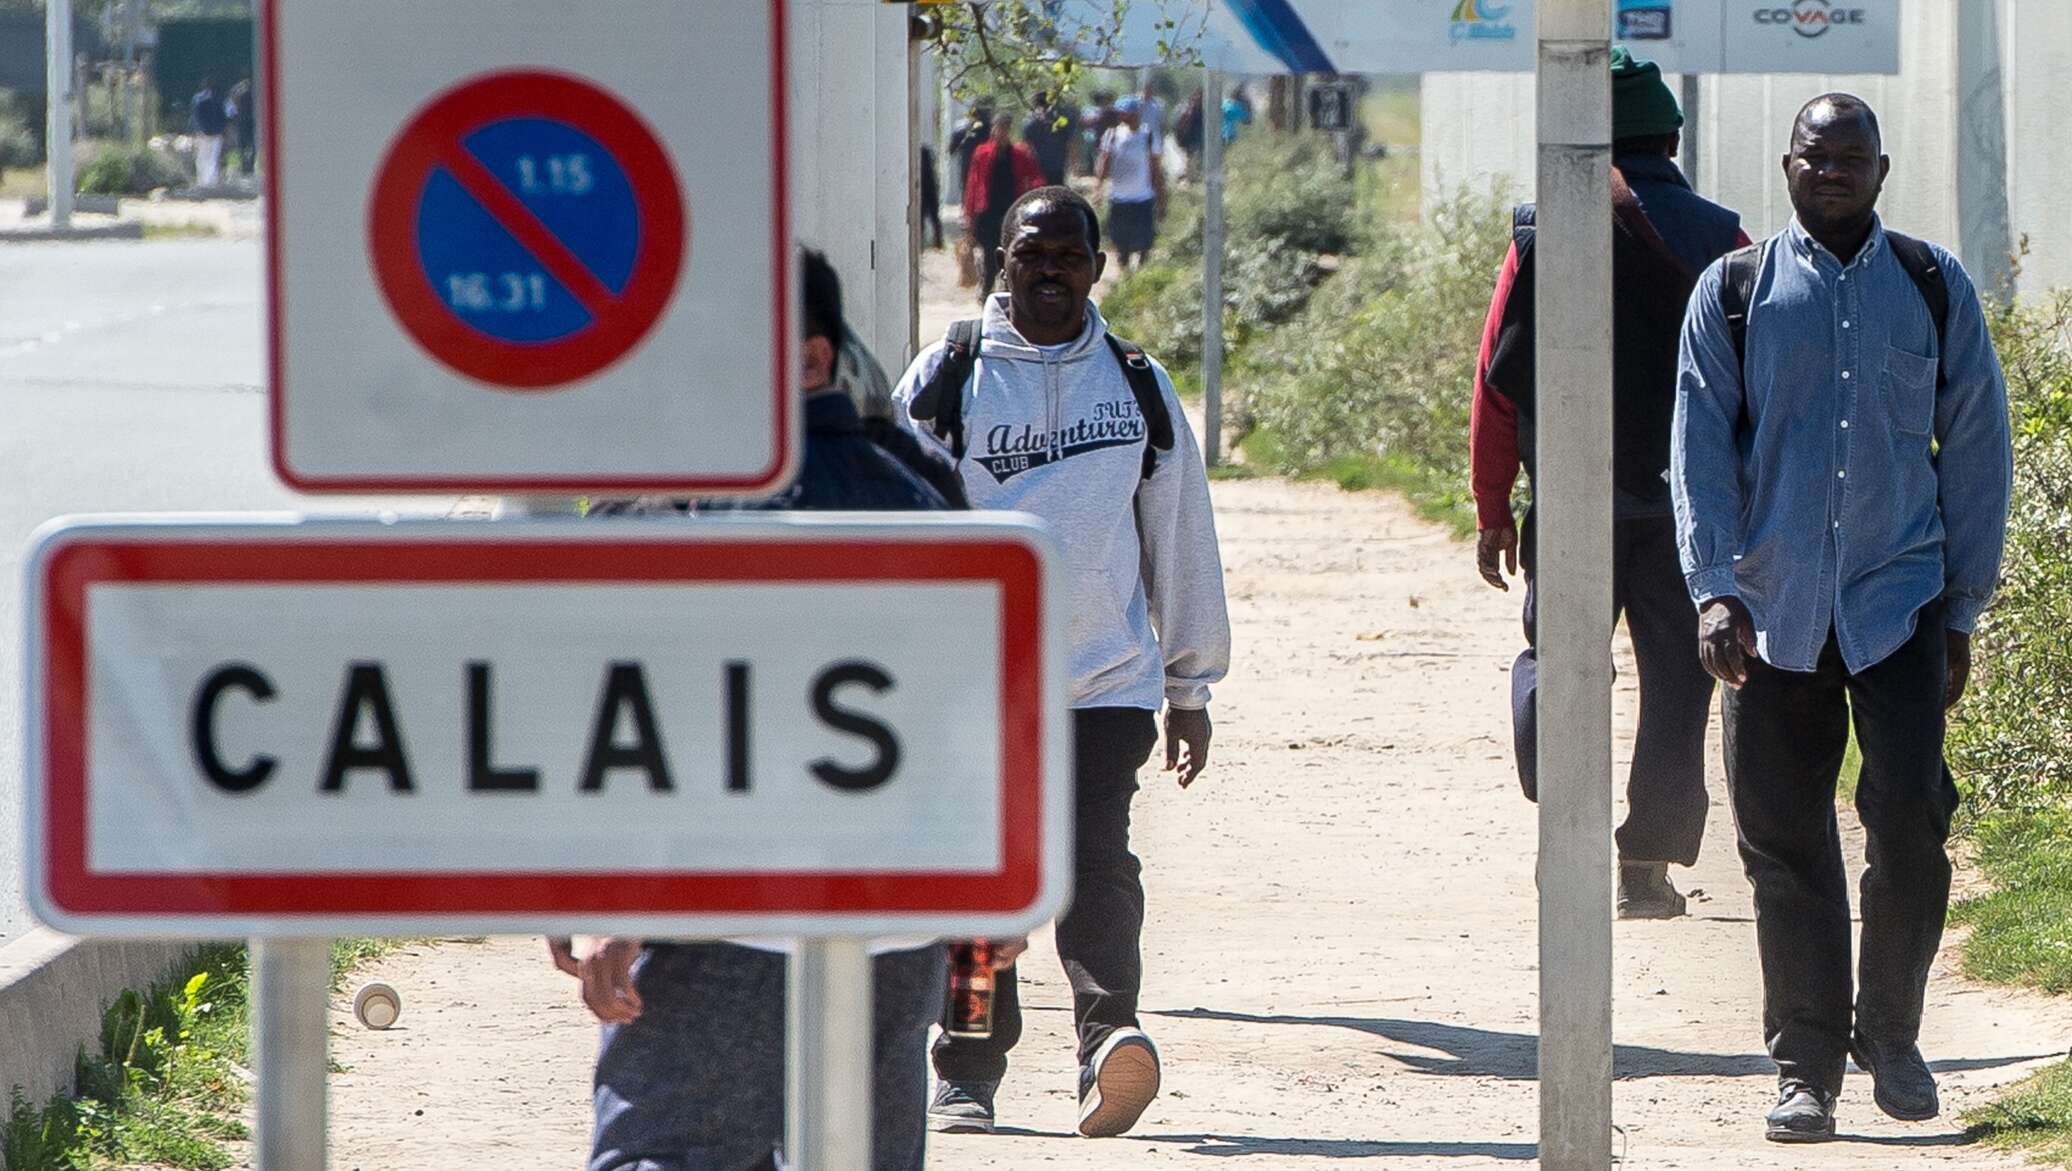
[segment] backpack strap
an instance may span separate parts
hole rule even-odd
[[[964,391],[976,367],[981,341],[981,320],[963,319],[953,323],[947,333],[940,361],[934,375],[908,406],[911,419],[929,424],[937,439],[950,448],[953,462],[961,463],[967,451],[964,424]]]
[[[1885,232],[1887,242],[1925,301],[1933,319],[1938,345],[1938,385],[1943,381],[1942,356],[1946,349],[1948,319],[1950,312],[1950,295],[1945,275],[1933,250],[1924,241],[1889,230]]]
[[[1175,444],[1174,423],[1155,372],[1145,351],[1135,344],[1110,333],[1106,340],[1122,367],[1139,411],[1147,426],[1147,442],[1144,455],[1142,477],[1149,480],[1155,469],[1158,451],[1171,451]]]
[[[1719,296],[1721,308],[1729,328],[1738,365],[1745,373],[1748,325],[1754,289],[1760,274],[1761,260],[1761,245],[1752,245],[1730,253],[1724,258]]]
[[[1522,256],[1532,245],[1536,232],[1536,207],[1533,203],[1515,205],[1512,214],[1512,242]]]

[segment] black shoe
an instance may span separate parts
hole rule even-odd
[[[995,1081],[972,1081],[958,1082],[945,1080],[939,1084],[928,1111],[927,1120],[928,1129],[941,1133],[993,1133],[995,1126],[995,1097],[999,1083]]]
[[[1619,918],[1634,920],[1677,918],[1687,913],[1686,897],[1674,889],[1667,875],[1668,863],[1621,863],[1620,867],[1617,912]]]
[[[1835,1134],[1834,1095],[1802,1081],[1788,1080],[1780,1084],[1779,1103],[1766,1117],[1766,1138],[1770,1141],[1784,1143],[1811,1143],[1831,1140]]]
[[[1858,1033],[1852,1041],[1851,1054],[1860,1068],[1873,1077],[1875,1103],[1886,1115],[1901,1121],[1925,1121],[1937,1117],[1940,1111],[1936,1082],[1917,1046],[1877,1046]]]
[[[1077,1131],[1085,1137],[1116,1137],[1131,1129],[1151,1103],[1160,1090],[1160,1070],[1157,1052],[1149,1037],[1137,1028],[1121,1028],[1112,1033],[1080,1073],[1081,1111]]]

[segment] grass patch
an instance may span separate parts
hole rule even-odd
[[[245,1117],[250,1033],[248,955],[243,945],[210,945],[170,978],[142,992],[125,992],[105,1009],[97,1051],[80,1055],[75,1075],[76,1093],[39,1108],[14,1091],[0,1127],[0,1167],[7,1171],[88,1171],[142,1165],[186,1171],[222,1171],[236,1162],[226,1144],[250,1138]],[[333,991],[358,967],[387,952],[395,940],[353,939],[334,941],[330,950]]]
[[[2022,1148],[2030,1157],[2047,1166],[2072,1168],[2072,1061],[2042,1070],[2012,1088],[2006,1097],[1993,1104],[1966,1112],[1963,1117],[1969,1138],[2002,1148]]]
[[[216,227],[198,223],[186,223],[170,224],[146,223],[143,227],[143,238],[148,241],[207,239],[217,238],[222,234]]]
[[[2054,994],[2072,993],[2072,812],[2057,810],[1985,813],[1970,826],[1979,865],[1992,885],[1992,892],[1963,902],[1953,909],[1952,920],[1973,929],[1964,954],[1964,972],[1975,979],[2033,987]]]

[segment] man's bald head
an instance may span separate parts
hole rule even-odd
[[[1859,123],[1874,143],[1882,147],[1882,133],[1877,115],[1868,103],[1853,94],[1834,92],[1814,98],[1803,107],[1794,123],[1794,139],[1798,137],[1800,130],[1825,130],[1854,121]]]

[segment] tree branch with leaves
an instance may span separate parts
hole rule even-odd
[[[1082,87],[1093,70],[1199,66],[1199,47],[1207,20],[1208,0],[962,0],[934,8],[926,19],[925,44],[942,58],[944,79],[952,96],[965,103],[988,95],[1001,104],[1031,111],[1041,105],[1037,95],[1046,94],[1059,103]],[[1140,44],[1131,51],[1132,32]]]

